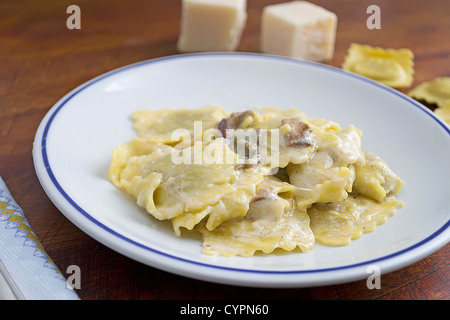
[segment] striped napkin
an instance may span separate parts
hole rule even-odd
[[[26,219],[22,210],[14,200],[4,182],[0,176],[0,299],[7,300],[25,299],[26,300],[78,300],[79,298],[77,294],[67,282],[65,278],[45,251]]]

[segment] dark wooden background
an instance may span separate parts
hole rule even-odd
[[[87,80],[115,68],[139,61],[178,53],[176,47],[180,24],[180,0],[95,0],[68,1],[64,0],[0,0],[0,175],[25,213],[31,225],[48,253],[63,273],[70,264],[81,268],[81,288],[76,292],[83,299],[449,299],[450,245],[446,246],[432,255],[408,267],[381,277],[381,289],[368,290],[365,281],[323,287],[294,289],[256,289],[214,284],[190,279],[160,271],[129,259],[109,249],[86,235],[67,220],[55,207],[43,191],[35,174],[31,152],[35,132],[41,120],[52,105],[69,91]],[[336,13],[339,18],[334,58],[328,64],[340,67],[350,43],[354,42],[387,48],[409,48],[415,53],[415,80],[412,86],[439,76],[450,76],[450,0],[313,0],[318,4]],[[282,1],[248,0],[248,22],[238,51],[259,52],[260,17],[263,6]],[[81,8],[81,30],[70,30],[66,28],[67,6],[75,4]],[[376,3],[381,9],[381,30],[370,30],[366,27],[367,7]]]

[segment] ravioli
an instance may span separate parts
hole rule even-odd
[[[438,107],[434,111],[440,118],[448,124],[450,124],[450,77],[437,77],[436,79],[422,83],[410,91],[409,90],[408,95],[417,100],[422,100],[430,104],[434,104]]]
[[[258,188],[258,194],[251,203],[248,212],[243,218],[228,221],[222,224],[211,232],[204,227],[199,228],[204,238],[203,246],[205,254],[219,254],[225,256],[252,256],[258,251],[265,253],[270,253],[279,248],[287,251],[291,251],[297,248],[304,252],[312,250],[314,246],[314,235],[309,225],[309,217],[306,211],[297,210],[293,199],[294,189],[290,184],[282,182],[273,177],[267,178]]]
[[[131,141],[127,142],[122,146],[116,146],[112,152],[112,157],[109,169],[109,178],[117,188],[123,188],[123,184],[137,176],[141,167],[150,159],[161,155],[170,153],[173,148],[165,144],[155,143],[154,141],[136,136]]]
[[[221,107],[206,107],[193,110],[187,108],[163,110],[154,111],[148,110],[143,110],[137,111],[132,115],[132,119],[134,122],[134,128],[139,136],[158,142],[167,143],[174,143],[180,141],[173,141],[173,134],[178,129],[184,129],[194,133],[194,121],[201,121],[204,129],[210,128],[223,118],[227,114]]]
[[[396,175],[388,165],[378,156],[365,150],[366,163],[361,166],[356,166],[356,172],[353,190],[360,194],[380,202],[384,201],[387,196],[396,195],[401,191],[405,182]]]
[[[132,114],[136,136],[113,150],[108,176],[115,186],[135,198],[136,204],[155,219],[171,221],[175,235],[181,238],[186,230],[202,234],[203,254],[230,256],[252,256],[256,254],[276,254],[279,250],[307,252],[313,249],[316,242],[331,245],[346,245],[366,232],[375,230],[376,225],[383,223],[404,204],[395,198],[405,184],[380,157],[361,148],[362,131],[352,125],[343,129],[335,122],[319,118],[309,118],[298,109],[280,110],[276,108],[266,108],[229,113],[218,106],[194,109],[182,109],[151,111],[138,111]]]
[[[257,157],[259,164],[268,165],[271,169],[276,168],[284,168],[290,163],[304,163],[310,158],[318,146],[314,141],[314,133],[304,120],[306,119],[304,113],[296,109],[279,110],[275,108],[261,108],[258,112],[250,111],[239,113],[234,113],[224,120],[227,129],[236,130],[241,130],[245,132],[264,132],[266,135],[259,135]]]
[[[392,49],[375,48],[370,46],[353,43],[350,47],[342,67],[345,70],[353,72],[362,75],[389,86],[396,88],[408,87],[413,83],[414,65],[414,55],[411,50],[404,48],[396,50]]]
[[[439,107],[444,107],[446,103],[450,103],[450,77],[439,77],[431,81],[427,81],[420,84],[412,90],[408,92],[408,95],[415,99],[425,101],[431,104],[435,104]]]
[[[219,202],[221,198],[236,191],[236,187],[230,182],[238,175],[232,165],[224,164],[199,165],[194,163],[188,164],[174,164],[172,160],[173,152],[166,153],[146,155],[139,157],[131,157],[126,163],[120,178],[112,178],[116,183],[136,198],[138,205],[143,207],[156,218],[160,220],[172,219],[186,213],[195,213]],[[118,160],[113,160],[112,171],[116,170]],[[194,146],[189,148],[193,150]]]
[[[187,212],[173,219],[174,228],[177,234],[180,234],[180,228],[182,227],[191,230],[207,216],[208,216],[207,221],[205,226],[207,230],[211,231],[224,222],[230,220],[244,217],[248,211],[250,203],[253,199],[256,193],[256,187],[262,182],[264,175],[257,169],[251,169],[247,170],[238,170],[230,183],[233,188],[233,193],[223,194],[220,199],[216,204],[207,206],[203,211],[197,213]]]
[[[305,210],[315,202],[328,202],[344,200],[352,189],[355,176],[355,165],[359,165],[365,163],[365,158],[361,146],[361,132],[351,125],[348,129],[343,130],[338,127],[334,127],[320,134],[321,140],[318,150],[310,160],[304,164],[290,164],[287,168],[287,173],[290,179],[290,183],[297,187],[296,196],[297,206]]]
[[[387,219],[395,214],[399,208],[403,207],[404,203],[400,200],[390,199],[380,202],[361,196],[352,194],[344,200],[336,202],[315,203],[312,207],[308,209],[308,214],[311,220],[311,228],[315,236],[315,240],[323,244],[333,246],[340,246],[350,244],[352,240],[358,239],[364,233],[375,231],[377,225],[386,223]]]

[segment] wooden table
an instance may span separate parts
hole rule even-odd
[[[81,299],[450,299],[450,244],[432,255],[410,266],[383,276],[380,289],[369,290],[364,281],[324,287],[293,289],[265,289],[243,288],[198,281],[167,273],[131,260],[111,250],[80,231],[59,212],[43,191],[35,174],[31,153],[35,132],[41,120],[52,105],[70,90],[88,80],[109,70],[142,60],[177,54],[176,43],[179,34],[180,0],[76,1],[59,0],[33,1],[0,0],[0,174],[24,212],[46,250],[63,273],[69,265],[78,265],[82,271],[81,288],[77,292]],[[327,64],[340,67],[350,43],[354,42],[388,48],[408,47],[415,53],[415,80],[413,86],[439,76],[450,76],[450,18],[450,2],[446,0],[376,0],[372,1],[350,0],[316,0],[314,2],[336,13],[339,18],[334,58]],[[263,6],[281,1],[249,0],[247,25],[238,51],[259,52],[260,17]],[[381,9],[381,30],[370,30],[366,27],[367,7],[376,3]],[[69,30],[66,26],[67,6],[77,4],[81,10],[81,30]]]

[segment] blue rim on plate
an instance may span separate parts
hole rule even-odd
[[[260,270],[228,267],[190,260],[163,252],[135,241],[115,231],[96,219],[76,203],[61,186],[54,174],[48,158],[47,149],[47,138],[51,125],[58,114],[70,100],[92,85],[99,81],[130,69],[150,64],[155,64],[174,59],[187,59],[204,55],[211,56],[256,56],[260,57],[263,56],[269,59],[277,59],[310,66],[358,79],[389,92],[406,101],[423,112],[434,120],[438,124],[450,135],[450,128],[433,113],[419,103],[398,91],[366,78],[328,65],[276,56],[271,56],[254,53],[198,53],[194,54],[186,54],[170,56],[144,61],[122,67],[99,76],[81,85],[61,100],[56,108],[50,116],[44,128],[42,138],[40,142],[41,148],[41,154],[45,167],[47,173],[54,186],[70,205],[93,223],[111,235],[138,247],[168,258],[192,264],[210,268],[232,271],[261,274],[303,274],[327,272],[348,269],[372,264],[399,256],[424,245],[428,243],[444,232],[450,225],[450,219],[432,234],[421,241],[414,244],[402,250],[374,259],[352,264],[334,267],[318,269],[294,270]]]

